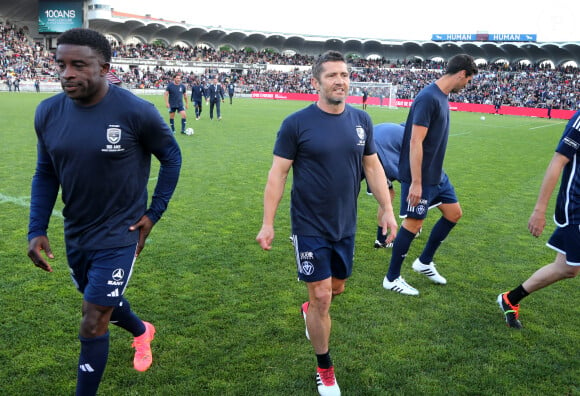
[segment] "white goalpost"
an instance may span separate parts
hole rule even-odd
[[[365,87],[368,93],[368,97],[367,104],[372,105],[378,105],[382,107],[386,107],[392,109],[397,109],[396,100],[397,86],[390,83],[362,82],[350,82],[350,96],[362,96]]]

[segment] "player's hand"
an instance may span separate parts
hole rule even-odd
[[[531,234],[535,237],[539,237],[542,233],[544,229],[546,224],[545,213],[539,212],[534,210],[530,217],[528,224],[528,229]]]
[[[382,229],[383,231],[383,235],[387,235],[386,241],[387,245],[395,240],[398,230],[398,225],[394,216],[393,212],[385,212],[382,217],[381,222]]]
[[[53,272],[52,268],[42,255],[40,251],[44,250],[48,258],[53,259],[55,258],[51,250],[50,244],[48,238],[45,236],[39,236],[30,240],[28,248],[28,256],[34,264],[36,266],[48,272]]]
[[[139,230],[139,240],[135,256],[137,257],[143,249],[145,245],[145,242],[153,227],[154,223],[145,215],[143,215],[138,222],[130,226],[129,230],[132,231]]]
[[[272,246],[272,243],[275,235],[273,226],[267,226],[263,225],[256,238],[256,240],[259,244],[262,249],[265,250],[271,250]]]
[[[415,184],[411,183],[409,190],[409,193],[407,197],[407,202],[410,206],[414,207],[418,205],[420,203],[422,192],[422,186],[419,184]]]

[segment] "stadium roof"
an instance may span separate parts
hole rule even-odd
[[[227,45],[237,50],[249,47],[257,51],[272,49],[278,52],[293,51],[300,54],[315,56],[330,49],[362,57],[377,56],[393,61],[413,58],[428,59],[440,58],[446,60],[458,53],[466,53],[490,63],[505,59],[510,63],[528,61],[535,64],[549,61],[557,66],[572,61],[580,67],[580,42],[542,43],[452,42],[415,41],[372,39],[352,37],[328,37],[303,34],[299,35],[276,32],[252,31],[190,24],[185,21],[170,21],[148,15],[143,16],[111,10],[103,0],[84,0],[88,7],[88,27],[110,35],[122,43],[134,38],[144,43],[149,43],[159,40],[171,45],[182,42],[192,46],[203,44],[216,48]],[[38,32],[38,0],[20,0],[0,3],[0,17],[10,21],[19,26],[28,26],[29,34],[38,39],[42,37]]]

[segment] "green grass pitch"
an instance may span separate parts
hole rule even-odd
[[[564,281],[538,292],[522,302],[521,318],[525,328],[520,332],[506,327],[495,301],[497,294],[518,285],[540,266],[551,261],[555,254],[544,245],[554,226],[551,221],[540,239],[532,238],[526,227],[545,169],[565,125],[565,121],[489,115],[482,121],[478,113],[451,113],[451,130],[445,166],[463,206],[464,217],[437,253],[436,262],[449,284],[437,287],[410,269],[411,260],[418,256],[439,213],[435,211],[427,219],[423,234],[413,245],[402,270],[405,278],[422,292],[417,298],[384,291],[381,286],[391,252],[374,250],[376,202],[364,193],[359,196],[359,224],[354,272],[345,292],[333,302],[331,347],[337,378],[345,395],[580,395],[578,280]],[[190,107],[188,126],[195,128],[195,136],[176,135],[183,152],[182,176],[168,211],[154,229],[137,264],[126,295],[137,313],[157,326],[153,367],[144,374],[132,369],[131,335],[112,325],[109,361],[99,392],[106,395],[315,395],[315,356],[306,338],[299,308],[307,295],[305,286],[297,281],[289,235],[289,184],[277,215],[277,235],[272,252],[262,252],[254,239],[261,225],[263,193],[276,133],[284,117],[309,103],[234,98],[234,105],[222,104],[223,121],[209,121],[207,105],[199,122]],[[81,297],[70,280],[63,246],[61,202],[57,202],[49,233],[55,257],[52,274],[35,268],[25,255],[30,185],[36,158],[33,116],[37,103],[50,94],[1,94],[0,109],[0,395],[72,395],[75,386]],[[408,111],[368,107],[374,123],[404,121]],[[147,96],[165,116],[163,96]],[[155,185],[156,164],[150,186]]]

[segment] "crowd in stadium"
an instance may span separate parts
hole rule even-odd
[[[249,93],[253,91],[272,92],[315,93],[310,81],[310,70],[301,70],[298,66],[312,65],[313,57],[297,54],[290,56],[269,51],[256,52],[236,51],[220,51],[205,47],[166,46],[145,44],[135,45],[114,44],[113,57],[208,62],[258,64],[295,65],[296,69],[288,72],[269,70],[250,69],[242,73],[233,72],[225,73],[207,68],[201,76],[183,70],[184,82],[191,83],[195,79],[207,82],[216,75],[220,81],[234,81],[238,93]],[[580,107],[580,67],[558,67],[554,69],[540,65],[509,65],[496,63],[480,66],[480,72],[466,89],[458,94],[451,94],[450,101],[480,104],[492,104],[495,98],[500,97],[503,105],[526,107],[545,107],[548,99],[552,99],[554,109],[574,110]],[[41,44],[30,40],[23,30],[8,24],[0,23],[0,79],[5,85],[17,80],[30,80],[53,81],[57,80],[52,54]],[[443,62],[412,60],[360,59],[351,59],[352,72],[351,79],[356,82],[374,82],[391,83],[397,87],[397,99],[412,99],[425,86],[440,76],[444,66]],[[153,88],[164,89],[178,70],[158,67],[149,67],[145,69],[119,69],[115,71],[128,88]]]

